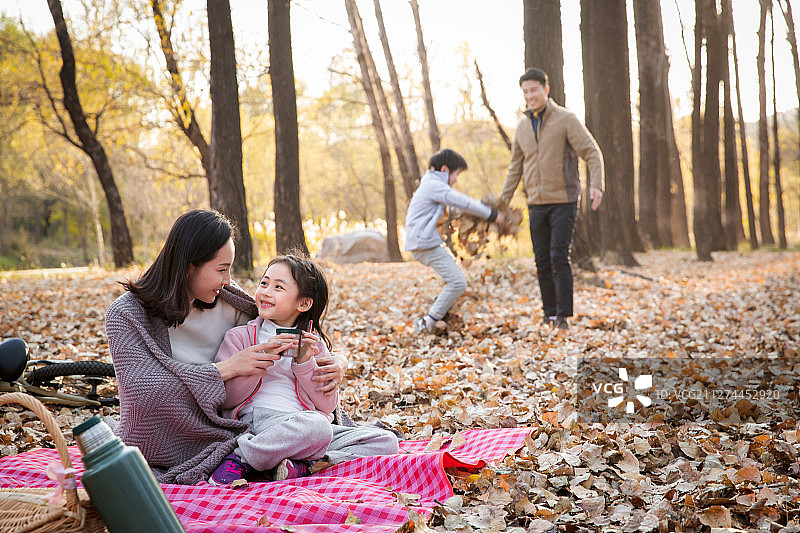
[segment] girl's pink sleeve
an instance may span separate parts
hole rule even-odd
[[[261,376],[257,374],[241,376],[231,378],[224,382],[226,393],[226,399],[221,406],[226,409],[232,409],[244,402],[258,385]],[[219,362],[228,359],[245,348],[247,346],[246,341],[248,334],[247,326],[239,326],[231,329],[227,332],[215,358],[215,362]]]
[[[306,407],[312,410],[316,410],[330,416],[339,404],[338,389],[335,389],[331,395],[327,396],[322,392],[316,390],[322,384],[312,379],[314,372],[319,368],[313,356],[310,360],[300,364],[292,364],[292,369],[295,375],[297,382],[297,394],[299,399]],[[321,340],[317,343],[320,350],[319,356],[328,356],[329,352],[324,342]]]

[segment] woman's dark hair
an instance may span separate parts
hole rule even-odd
[[[521,86],[524,81],[536,81],[540,83],[543,87],[547,86],[549,78],[546,72],[540,69],[536,68],[529,68],[519,79],[519,85]]]
[[[299,290],[298,298],[312,298],[312,304],[310,308],[299,315],[295,327],[307,332],[309,323],[313,320],[313,328],[321,337],[329,350],[332,343],[323,330],[323,320],[326,313],[329,295],[327,280],[322,268],[314,261],[301,251],[293,250],[286,254],[275,257],[269,263],[267,268],[276,264],[284,264],[288,266]]]
[[[447,166],[449,171],[452,173],[458,170],[467,171],[467,163],[463,156],[451,149],[445,148],[435,153],[429,160],[428,168],[432,168],[437,171],[441,170],[443,166]]]
[[[183,323],[190,311],[190,305],[188,285],[188,273],[190,264],[198,268],[214,258],[218,252],[233,236],[235,231],[232,222],[219,212],[212,210],[195,210],[185,213],[176,219],[162,248],[154,262],[138,280],[119,282],[138,299],[149,316],[163,319],[169,328]],[[201,308],[212,308],[216,302],[210,304],[194,299],[194,306]]]

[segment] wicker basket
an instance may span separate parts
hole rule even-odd
[[[46,488],[0,488],[0,531],[17,533],[28,532],[100,533],[108,531],[99,515],[92,505],[85,491],[81,489],[65,489],[65,505],[49,505],[47,496],[54,490]],[[54,417],[40,401],[28,394],[18,392],[0,395],[0,405],[15,404],[23,405],[33,411],[45,425],[53,440],[64,468],[72,468],[65,439]]]

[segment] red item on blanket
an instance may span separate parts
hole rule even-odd
[[[204,533],[259,531],[279,531],[280,526],[291,525],[296,532],[317,533],[348,531],[362,533],[393,532],[408,519],[408,510],[396,501],[395,493],[406,493],[419,495],[417,512],[427,515],[436,504],[434,500],[443,501],[454,494],[444,470],[450,467],[474,469],[500,459],[522,447],[530,428],[469,430],[462,433],[466,442],[454,449],[449,449],[449,441],[445,439],[442,450],[424,452],[429,441],[401,441],[398,455],[359,458],[335,465],[308,477],[278,482],[251,483],[246,488],[234,489],[214,487],[204,481],[195,485],[162,484],[165,493],[187,532]],[[56,457],[56,450],[39,449],[12,456],[0,458],[0,487],[50,487],[53,483],[46,475],[46,465]],[[77,477],[84,473],[80,453],[76,447],[69,447]],[[357,525],[343,525],[351,512],[363,522]]]

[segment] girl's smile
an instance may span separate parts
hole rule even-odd
[[[259,316],[270,320],[277,325],[283,327],[293,327],[302,311],[306,310],[310,305],[309,298],[300,298],[299,293],[299,288],[292,275],[290,267],[284,263],[275,263],[267,269],[255,294],[255,299],[259,308]]]

